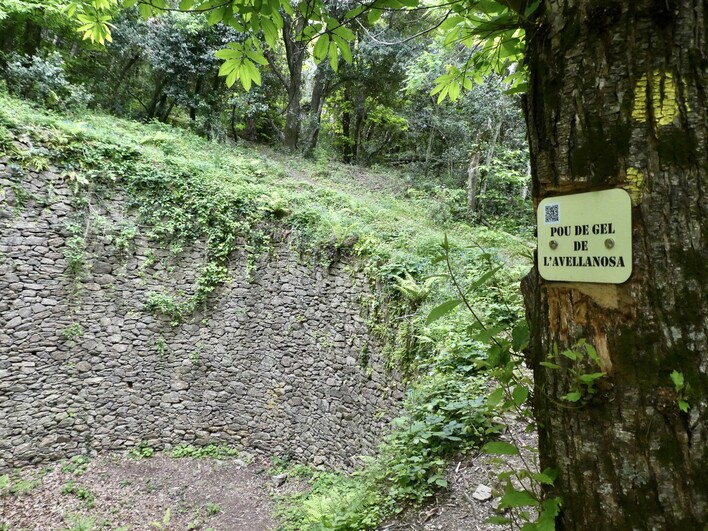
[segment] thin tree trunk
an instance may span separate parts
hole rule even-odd
[[[502,122],[500,119],[494,128],[493,136],[486,152],[484,165],[486,168],[485,174],[481,186],[480,194],[483,198],[487,191],[489,180],[488,176],[490,167],[493,159],[496,145],[502,126]]]
[[[704,530],[708,522],[708,322],[705,311],[708,306],[708,73],[705,67],[708,47],[708,6],[703,0],[610,2],[583,0],[545,0],[527,28],[527,60],[531,72],[526,112],[529,135],[535,203],[548,196],[614,188],[626,188],[632,197],[633,274],[624,284],[567,283],[543,281],[535,269],[522,282],[531,332],[530,360],[535,376],[534,405],[538,422],[541,466],[559,470],[556,491],[562,496],[563,507],[558,530]],[[570,370],[592,371],[592,367],[567,367],[558,371],[539,365],[558,349],[569,348],[582,338],[594,345],[607,375],[600,379],[597,393],[573,405],[561,398],[578,384]],[[691,387],[688,414],[680,410],[677,403],[680,396],[670,378],[672,371],[680,372]]]
[[[236,112],[237,106],[233,103],[231,107],[230,118],[230,128],[234,142],[235,143],[239,142],[238,141],[238,137],[235,124]]]
[[[202,88],[203,80],[203,76],[199,76],[196,80],[195,87],[192,100],[190,104],[189,110],[190,122],[194,122],[196,119],[197,101]]]
[[[160,78],[157,82],[153,91],[153,95],[150,103],[147,108],[147,114],[146,119],[151,120],[155,117],[157,112],[158,106],[163,97],[165,97],[162,92],[164,85],[164,79]]]
[[[424,174],[426,178],[428,177],[430,165],[430,161],[432,156],[432,152],[433,144],[435,133],[435,129],[431,127],[429,133],[426,151],[425,157],[424,168]]]
[[[30,56],[36,55],[40,47],[42,40],[42,26],[31,20],[27,20],[25,23],[24,42],[23,52]]]
[[[482,136],[481,131],[478,131],[473,145],[473,149],[467,173],[467,211],[469,216],[473,216],[476,214],[477,206],[477,195],[479,172],[480,148],[479,144]]]
[[[300,139],[301,119],[301,95],[302,73],[303,64],[308,42],[296,40],[301,31],[305,21],[301,16],[294,21],[286,14],[282,33],[289,73],[287,88],[288,103],[285,114],[286,120],[284,135],[284,144],[292,151],[296,151]]]
[[[342,134],[345,144],[343,147],[343,159],[347,164],[353,160],[353,152],[351,138],[351,115],[350,111],[346,110],[342,112]],[[345,102],[351,104],[351,98],[346,90],[344,96]],[[348,108],[354,105],[348,105],[344,108]]]
[[[365,107],[365,98],[362,94],[356,97],[355,118],[355,122],[353,134],[353,159],[358,162],[363,158],[363,132],[366,114]]]
[[[161,122],[166,123],[173,109],[175,104],[174,100],[164,98],[161,105],[162,112],[160,113],[158,118]]]
[[[311,156],[316,148],[318,140],[320,129],[321,116],[327,91],[328,63],[323,62],[318,65],[313,84],[310,108],[310,134],[305,151],[306,156]]]

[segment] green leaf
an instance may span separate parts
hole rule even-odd
[[[675,370],[670,374],[671,379],[675,386],[676,390],[681,390],[684,386],[685,381],[682,373]]]
[[[237,69],[240,64],[240,60],[236,59],[231,59],[224,62],[221,66],[219,70],[219,76],[227,76]]]
[[[488,395],[486,400],[488,405],[491,407],[495,407],[502,401],[504,396],[504,392],[503,388],[499,387],[500,388],[495,389],[492,393]]]
[[[243,54],[242,50],[237,50],[230,48],[218,50],[213,54],[218,58],[227,60],[230,59],[236,59],[240,58]]]
[[[458,80],[455,80],[449,84],[448,96],[451,102],[455,102],[458,99],[461,92],[461,86]]]
[[[522,46],[524,42],[517,38],[508,38],[502,42],[500,46],[499,57],[501,59],[505,59],[513,56],[517,56],[522,54],[523,50]],[[506,33],[510,34],[514,32],[510,31]]]
[[[547,473],[532,473],[531,478],[540,483],[546,485],[552,486],[555,480],[555,476]]]
[[[517,507],[538,506],[538,501],[526,490],[521,491],[513,489],[505,494],[500,501],[499,505],[499,509],[503,509],[513,507]]]
[[[263,31],[266,42],[271,48],[275,48],[278,35],[278,30],[276,26],[270,18],[263,17],[261,21],[261,28]]]
[[[193,7],[194,3],[194,0],[180,0],[179,5],[179,9],[185,11],[189,10]]]
[[[506,442],[498,441],[497,441],[487,443],[482,447],[482,451],[491,455],[519,455],[519,449],[514,445]]]
[[[498,14],[504,12],[507,8],[501,3],[495,0],[478,0],[475,6],[475,8],[484,13],[488,15],[493,15]]]
[[[528,6],[524,12],[524,17],[528,17],[536,11],[540,4],[540,0],[537,0]]]
[[[527,321],[525,319],[521,319],[512,330],[512,345],[515,351],[520,351],[528,345],[530,334]]]
[[[690,409],[690,405],[687,401],[680,399],[679,399],[677,403],[680,410],[685,413],[688,413],[689,407]]]
[[[243,63],[237,70],[238,74],[238,78],[239,78],[243,87],[247,91],[249,91],[251,87],[252,81],[247,68]]]
[[[252,61],[245,59],[243,63],[247,72],[249,77],[258,85],[261,86],[261,77],[260,73],[258,69]]]
[[[226,77],[225,81],[228,88],[232,87],[235,82],[238,78],[239,77],[239,73],[238,68],[234,68]]]
[[[575,351],[571,350],[568,349],[561,352],[562,355],[574,361],[576,361],[582,357],[583,356],[579,353]]]
[[[367,16],[368,23],[373,25],[375,22],[381,18],[383,11],[380,9],[374,8],[372,8],[368,11]]]
[[[139,12],[142,18],[144,19],[148,19],[152,15],[153,11],[152,7],[149,5],[144,3],[140,3],[139,6]]]
[[[354,33],[348,28],[340,25],[333,30],[333,34],[347,41],[354,41],[356,37]]]
[[[222,21],[224,18],[225,8],[217,9],[210,12],[206,23],[210,26],[214,25]]]
[[[544,500],[542,504],[542,508],[537,521],[537,525],[538,531],[555,531],[555,524],[556,518],[560,512],[561,502],[560,498],[555,497]]]
[[[259,53],[254,51],[248,50],[247,52],[246,50],[246,55],[249,59],[255,63],[265,66],[269,64],[267,60],[263,55]]]
[[[343,59],[349,64],[352,64],[353,60],[351,49],[347,41],[336,35],[331,36],[337,44],[338,47]]]
[[[443,303],[431,310],[425,322],[426,326],[446,315],[452,311],[458,306],[464,302],[458,299],[452,299],[454,300],[449,300]]]
[[[581,393],[577,391],[574,391],[567,394],[563,397],[563,399],[571,402],[575,402],[579,401],[581,397]]]
[[[329,46],[329,59],[330,65],[333,71],[337,72],[338,68],[338,48],[336,42],[331,42]]]
[[[588,356],[593,361],[598,364],[600,363],[600,359],[597,353],[595,348],[591,345],[586,343],[585,345],[585,349]]]
[[[511,354],[508,348],[503,348],[499,345],[495,343],[488,348],[487,355],[487,360],[490,366],[493,367],[505,366],[509,362]]]
[[[592,384],[595,381],[605,376],[607,374],[603,372],[592,373],[582,374],[578,376],[578,380],[582,383],[588,385]]]
[[[517,385],[514,389],[512,393],[512,397],[514,402],[516,406],[521,406],[525,402],[528,397],[529,393],[529,389],[524,385]]]
[[[329,47],[330,38],[328,33],[323,33],[317,40],[314,47],[313,51],[313,55],[316,61],[320,62],[326,57]]]
[[[450,30],[454,27],[461,23],[463,23],[467,20],[465,18],[459,15],[454,15],[448,17],[440,26],[440,30],[444,31],[446,32]]]
[[[540,362],[539,364],[542,366],[552,369],[559,369],[561,368],[560,365],[550,362]]]

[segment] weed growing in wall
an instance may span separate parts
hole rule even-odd
[[[83,336],[84,332],[83,327],[78,323],[73,323],[66,327],[61,331],[61,335],[68,341],[75,340]]]

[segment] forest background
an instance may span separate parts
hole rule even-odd
[[[334,32],[332,40],[297,36],[303,24],[301,14],[286,15],[280,32],[269,32],[265,17],[260,37],[275,46],[244,60],[249,75],[240,74],[240,83],[224,82],[223,58],[228,57],[227,43],[245,43],[248,35],[227,24],[214,24],[213,16],[169,11],[145,21],[137,8],[116,12],[108,41],[97,35],[82,39],[62,2],[23,2],[12,0],[0,10],[0,66],[10,92],[55,108],[98,108],[121,117],[170,123],[188,128],[211,139],[265,143],[297,151],[311,158],[398,168],[409,178],[412,189],[432,193],[445,204],[443,218],[508,223],[513,231],[530,226],[528,151],[519,96],[507,94],[516,78],[507,79],[470,64],[478,40],[450,31],[451,23],[460,24],[447,8],[399,10],[400,4],[376,11],[377,16],[351,18],[337,30],[347,41]],[[465,70],[464,91],[457,85],[446,100],[435,93],[435,80]],[[518,37],[510,48],[497,43],[498,71],[514,74]],[[330,15],[344,20],[352,5],[340,4]]]

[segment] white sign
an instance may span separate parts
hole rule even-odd
[[[622,283],[629,279],[632,271],[632,245],[631,200],[629,194],[623,189],[610,190],[545,198],[539,205],[537,213],[538,241],[538,267],[540,275],[546,280],[575,282]]]

